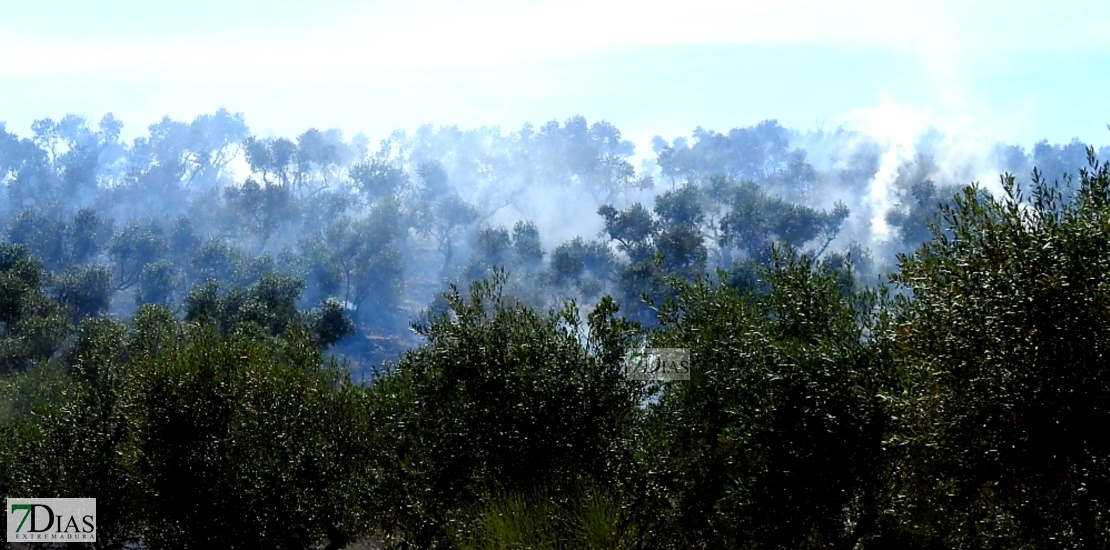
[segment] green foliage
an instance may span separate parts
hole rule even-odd
[[[633,389],[623,378],[619,361],[632,329],[613,319],[616,309],[610,300],[601,303],[591,317],[588,337],[573,305],[544,316],[507,298],[501,291],[505,281],[503,273],[490,282],[475,283],[466,296],[454,290],[446,295],[449,311],[417,329],[429,342],[423,347],[408,353],[388,376],[377,379],[370,390],[375,397],[384,452],[374,465],[385,479],[379,489],[388,531],[407,542],[423,546],[446,535],[444,522],[454,510],[467,506],[486,491],[566,493],[583,476],[607,477],[620,469],[620,448],[636,401]]]
[[[815,256],[820,256],[837,235],[849,212],[843,202],[824,212],[790,202],[771,194],[759,184],[706,175],[706,181],[691,180],[682,186],[657,197],[652,211],[637,203],[623,211],[608,205],[599,208],[598,213],[603,219],[606,234],[617,243],[617,249],[627,256],[628,263],[618,270],[618,294],[634,319],[645,325],[654,324],[653,313],[635,305],[644,297],[657,302],[663,301],[668,294],[665,281],[668,276],[691,280],[705,273],[710,254],[707,243],[714,247],[713,259],[719,268],[732,272],[735,284],[755,288],[747,268],[771,262],[771,248],[784,244],[798,248],[811,243],[816,246]],[[576,278],[578,272],[577,261],[564,250],[557,250],[551,262],[556,280],[563,281]]]
[[[140,356],[147,357],[154,356],[171,346],[180,338],[181,328],[178,320],[174,313],[165,307],[147,304],[139,306],[130,322],[130,328],[133,335],[129,352],[131,356],[136,357]]]
[[[487,228],[482,229],[475,235],[471,261],[465,272],[466,279],[472,281],[487,278],[496,268],[512,269],[520,276],[528,276],[536,273],[543,261],[544,253],[538,230],[534,223],[521,221],[516,223],[511,231],[505,227]]]
[[[384,201],[374,207],[365,219],[357,221],[346,219],[337,220],[326,229],[324,238],[317,246],[324,247],[317,250],[313,268],[317,273],[326,277],[337,274],[340,279],[336,297],[351,305],[360,321],[388,327],[396,323],[396,308],[403,286],[404,267],[399,246],[404,230],[396,201]]]
[[[849,212],[845,204],[839,202],[831,211],[823,212],[805,206],[794,204],[768,194],[756,184],[748,182],[733,184],[722,191],[723,197],[731,210],[721,218],[719,244],[739,251],[749,257],[761,258],[772,244],[780,243],[799,248],[814,240],[822,251],[838,233]]]
[[[475,240],[476,247],[474,265],[483,271],[496,267],[505,267],[510,264],[513,244],[510,232],[504,227],[486,228],[479,231]],[[473,278],[485,278],[481,276]]]
[[[76,263],[83,263],[95,259],[100,253],[112,235],[112,221],[103,219],[94,209],[86,208],[78,211],[70,228],[70,261]]]
[[[225,339],[204,327],[190,331],[173,352],[136,365],[127,387],[130,398],[123,411],[135,433],[123,456],[129,471],[145,481],[137,500],[147,523],[144,539],[149,547],[209,546],[255,546],[302,548],[315,543],[335,509],[329,503],[325,453],[328,442],[324,427],[329,420],[330,403],[338,394],[331,390],[335,373],[321,366],[321,360],[303,332],[277,341],[276,348],[242,334]]]
[[[119,141],[121,126],[110,114],[94,129],[80,116],[35,121],[31,140],[8,134],[0,123],[0,494],[97,497],[102,547],[345,547],[369,534],[405,548],[1105,548],[1110,533],[1110,388],[1102,363],[1110,341],[1110,169],[1078,142],[999,150],[1007,165],[1027,171],[1033,162],[1054,179],[1043,183],[1035,169],[1027,197],[1011,177],[996,198],[978,187],[952,198],[924,138],[920,155],[898,168],[887,218],[896,247],[921,247],[901,259],[893,308],[882,291],[860,291],[859,273],[873,271],[869,252],[856,244],[826,251],[849,215],[843,204],[823,211],[821,190],[861,194],[882,165],[881,145],[848,131],[797,135],[771,121],[725,134],[697,128],[691,142],[653,140],[661,175],[672,187],[648,206],[619,195],[654,183],[628,163],[634,149],[617,128],[579,117],[507,133],[430,127],[393,135],[372,152],[366,139],[311,129],[293,139],[249,137],[241,117],[223,110],[183,123],[165,117],[129,144]],[[380,350],[404,347],[398,334],[415,304],[448,280],[494,280],[450,290],[413,327],[427,342],[378,372],[368,388],[354,385],[321,352],[357,330],[367,337],[350,343]],[[573,239],[545,252],[539,227],[486,225],[530,197],[592,197],[603,225],[602,240]],[[694,371],[690,381],[632,383],[623,376],[623,355],[632,345],[691,349]],[[851,151],[821,172],[809,163],[797,140]],[[241,149],[252,173],[237,181],[226,168]],[[138,306],[130,321],[114,292]],[[1067,175],[1086,154],[1090,169]]]
[[[234,227],[246,228],[257,240],[259,250],[263,249],[273,234],[284,224],[290,223],[295,219],[296,205],[293,201],[291,191],[288,187],[276,184],[270,185],[248,178],[242,185],[224,188],[224,198],[231,212],[230,220]]]
[[[481,550],[518,549],[550,549],[617,550],[635,547],[636,534],[634,527],[627,522],[620,500],[613,493],[583,483],[567,497],[557,501],[542,495],[528,496],[518,493],[499,493],[483,495],[477,504],[465,511],[457,532],[452,534],[452,545],[457,548]]]
[[[667,272],[687,277],[692,277],[704,272],[707,255],[707,249],[703,243],[704,237],[695,227],[687,226],[680,226],[665,230],[656,237],[656,247],[663,260]]]
[[[688,184],[683,186],[676,190],[669,191],[661,195],[655,200],[654,211],[665,227],[685,226],[694,227],[701,225],[706,216],[700,203],[701,193],[696,186]]]
[[[219,283],[211,281],[191,291],[185,298],[185,321],[211,322],[225,334],[230,332],[241,323],[252,322],[274,334],[278,334],[295,318],[296,312],[294,304],[299,294],[302,283],[294,279],[267,276],[262,282],[248,289],[234,289],[221,293]]]
[[[169,260],[161,260],[156,262],[148,264],[143,268],[135,295],[135,300],[137,305],[148,304],[169,305],[173,303],[184,278],[179,270]]]
[[[423,234],[431,236],[435,241],[438,249],[444,260],[440,271],[446,271],[450,266],[454,258],[454,239],[466,227],[478,220],[479,213],[476,207],[466,202],[456,194],[452,193],[436,196],[423,206],[419,212],[418,230]]]
[[[88,318],[78,326],[74,340],[63,356],[72,376],[63,383],[55,381],[61,391],[46,403],[32,408],[34,415],[4,427],[15,430],[21,435],[6,441],[0,453],[10,452],[15,461],[11,466],[12,477],[6,489],[8,494],[27,494],[61,497],[93,496],[98,499],[98,543],[106,547],[116,547],[134,536],[133,486],[118,459],[118,449],[126,441],[127,427],[120,415],[119,407],[124,398],[121,386],[129,371],[127,350],[129,338],[123,325],[104,318]],[[54,371],[55,364],[38,365],[31,372]]]
[[[25,371],[0,378],[0,428],[14,427],[32,421],[35,416],[42,416],[64,399],[66,390],[73,382],[63,366],[57,362],[43,362]],[[5,478],[4,473],[17,472],[16,468],[9,462],[6,467],[0,468],[0,486],[10,487],[11,480]],[[7,457],[13,461],[17,457]],[[0,446],[3,450],[8,447]],[[6,494],[12,494],[9,490]]]
[[[544,255],[539,230],[533,222],[520,221],[515,224],[513,228],[512,240],[515,258],[517,264],[527,268],[535,268],[542,262]]]
[[[68,332],[70,326],[67,317],[59,306],[45,295],[42,286],[47,274],[40,264],[28,255],[27,250],[23,246],[0,243],[0,374],[25,369],[35,360],[48,359],[58,348]]]
[[[26,210],[21,212],[13,219],[8,227],[7,235],[9,242],[25,246],[29,253],[37,258],[51,269],[62,269],[67,262],[65,235],[66,228],[63,222],[52,219],[45,214],[36,210]]]
[[[6,494],[31,494],[41,496],[92,496],[98,499],[98,545],[116,548],[140,542],[147,548],[217,546],[311,547],[325,541],[342,546],[365,534],[371,526],[363,508],[350,506],[367,487],[358,457],[366,455],[370,424],[361,390],[351,387],[335,365],[324,363],[310,334],[297,328],[278,338],[260,337],[245,329],[225,337],[206,324],[183,329],[166,309],[144,305],[129,327],[104,318],[89,318],[78,327],[74,343],[63,356],[74,374],[68,377],[52,362],[0,381],[0,488]]]
[[[55,277],[51,286],[54,299],[60,305],[69,311],[72,321],[76,323],[87,317],[101,314],[110,307],[112,293],[111,280],[112,276],[108,269],[98,265],[81,265],[75,264],[69,266],[60,274]]]
[[[314,339],[322,349],[353,333],[355,327],[341,304],[335,300],[325,300],[318,310],[302,314],[296,307],[304,282],[294,277],[266,274],[255,283],[245,288],[233,288],[223,292],[218,282],[212,281],[193,289],[184,299],[184,320],[212,325],[223,334],[230,334],[246,325],[252,325],[272,336],[282,335],[304,323],[312,331]]]
[[[563,530],[556,519],[560,512],[557,505],[543,498],[529,498],[519,494],[490,495],[482,499],[481,504],[471,513],[474,517],[468,519],[460,533],[454,534],[453,546],[463,549],[486,550],[521,549],[554,550],[563,546],[559,544]]]
[[[632,262],[642,261],[650,257],[652,240],[658,230],[657,223],[649,210],[640,203],[636,203],[623,212],[607,205],[599,208],[598,213],[603,218],[606,232],[610,238],[618,242],[618,248],[629,256]]]
[[[552,278],[555,283],[563,283],[577,279],[581,276],[585,269],[585,264],[575,247],[576,243],[580,248],[581,238],[578,243],[570,242],[559,245],[552,254],[551,266]]]
[[[175,261],[180,265],[186,265],[194,251],[200,247],[202,243],[202,239],[192,219],[188,217],[178,217],[173,223],[168,232],[168,237],[170,253]]]
[[[383,154],[375,156],[367,162],[354,165],[351,169],[351,178],[360,192],[367,196],[371,202],[391,195],[402,188],[410,184],[408,177],[403,168],[397,165],[387,158],[388,151],[383,151]]]
[[[1027,197],[1008,176],[1002,180],[1006,195],[996,199],[969,187],[942,211],[942,221],[933,226],[933,238],[910,256],[903,256],[896,281],[911,290],[914,298],[901,301],[901,334],[907,370],[907,398],[899,402],[907,419],[896,440],[916,467],[906,482],[912,486],[930,478],[938,490],[918,492],[911,509],[912,529],[950,545],[1014,547],[1025,541],[1041,547],[1068,547],[1104,543],[1110,493],[1110,447],[1095,427],[1110,423],[1110,380],[1101,365],[1110,343],[1110,304],[1106,290],[1110,275],[1110,211],[1107,207],[1110,167],[1098,164],[1090,151],[1091,170],[1083,171],[1076,197],[1067,203],[1056,186],[1035,179]]]
[[[648,408],[644,444],[638,451],[648,475],[642,521],[655,547],[850,547],[873,530],[884,468],[881,444],[888,420],[875,396],[886,378],[880,346],[866,344],[862,332],[872,298],[842,294],[835,273],[789,254],[765,274],[771,292],[766,296],[747,295],[721,283],[681,284],[674,300],[660,307],[661,329],[648,339],[653,347],[684,347],[691,350],[692,380],[666,384],[656,403]]]
[[[308,325],[318,340],[318,345],[322,348],[328,347],[348,336],[355,333],[355,326],[347,314],[341,303],[334,299],[326,299],[319,308],[309,313]]]
[[[605,242],[595,240],[590,242],[578,237],[559,245],[551,254],[549,280],[557,286],[573,286],[583,297],[592,298],[597,297],[604,292],[606,284],[612,280],[619,264],[615,254]]]
[[[193,283],[202,283],[209,280],[238,283],[246,279],[243,275],[246,260],[242,252],[223,239],[214,238],[208,240],[194,250],[189,261],[189,281]]]
[[[630,264],[620,271],[618,278],[619,289],[617,296],[620,302],[628,305],[627,316],[641,325],[651,327],[658,323],[657,313],[649,304],[655,301],[663,301],[673,293],[662,256],[658,256]]]
[[[908,192],[902,193],[903,197],[899,206],[887,213],[886,220],[893,228],[898,239],[905,245],[916,247],[932,237],[931,223],[942,205],[951,208],[953,204],[952,198],[957,192],[956,188],[940,188],[931,180],[925,179],[908,185]],[[902,183],[902,177],[895,184]]]
[[[56,218],[57,212],[48,213],[37,210],[25,210],[16,215],[7,228],[8,240],[14,244],[21,244],[27,247],[30,253],[52,270],[61,270],[71,263],[83,263],[96,259],[112,232],[112,224],[110,220],[105,220],[94,210],[85,208],[78,211],[70,224]]]
[[[715,176],[758,181],[766,180],[777,174],[788,172],[806,173],[806,171],[789,165],[797,161],[796,151],[789,150],[789,132],[774,120],[766,120],[755,126],[731,129],[727,134],[714,132],[698,127],[694,132],[695,143],[688,146],[683,139],[668,145],[661,137],[656,143],[657,162],[665,175],[673,181],[692,182]],[[804,178],[801,182],[783,182],[793,185],[805,184]]]
[[[144,268],[148,265],[161,259],[168,249],[168,242],[158,231],[151,227],[144,227],[136,223],[131,223],[115,235],[108,244],[107,252],[111,260],[118,290],[127,289],[139,281]]]

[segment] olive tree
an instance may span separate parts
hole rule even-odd
[[[905,530],[953,546],[1103,547],[1107,542],[1107,515],[1110,511],[1110,443],[1102,428],[1110,423],[1110,372],[1103,366],[1110,347],[1110,204],[1110,166],[1098,163],[1090,149],[1091,169],[1081,172],[1079,189],[1068,196],[1036,176],[1027,195],[1009,175],[1002,177],[1003,195],[995,197],[968,186],[933,226],[933,239],[901,259],[901,270],[894,279],[913,293],[902,301],[899,332],[911,390],[901,403],[905,424],[895,439],[915,466],[905,484],[917,498],[907,501]]]

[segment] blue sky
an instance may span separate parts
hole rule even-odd
[[[905,3],[871,0],[746,2],[585,0],[565,2],[452,2],[421,0],[406,2],[193,0],[189,2],[0,0],[0,118],[11,131],[27,135],[32,120],[74,112],[94,119],[112,111],[133,135],[164,115],[185,119],[223,107],[244,114],[252,129],[261,134],[296,134],[309,127],[335,128],[380,139],[394,129],[414,129],[422,124],[496,125],[506,129],[578,115],[612,121],[643,148],[653,133],[673,138],[700,126],[721,131],[771,118],[801,129],[843,125],[881,135],[916,134],[933,125],[945,131],[1030,145],[1042,137],[1058,143],[1075,137],[1098,144],[1110,143],[1110,11],[1104,2],[980,2],[970,8],[956,0]]]

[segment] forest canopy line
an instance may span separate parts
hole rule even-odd
[[[242,115],[221,110],[187,122],[164,118],[130,141],[123,139],[124,124],[109,113],[96,122],[74,115],[35,121],[26,137],[0,126],[0,231],[5,242],[22,245],[51,274],[43,286],[66,310],[71,322],[104,312],[125,319],[141,304],[159,304],[185,314],[190,293],[213,281],[227,291],[246,288],[268,274],[299,279],[298,308],[348,312],[358,334],[340,345],[364,376],[414,343],[405,327],[451,283],[463,285],[488,277],[495,265],[510,270],[515,293],[542,310],[573,297],[586,304],[608,293],[620,299],[626,315],[650,326],[653,314],[639,305],[643,292],[659,298],[664,277],[724,270],[734,283],[750,280],[750,266],[767,263],[771,243],[786,243],[826,260],[851,262],[861,280],[872,284],[894,268],[896,253],[909,252],[928,238],[927,217],[977,175],[989,189],[1000,172],[1015,174],[1026,183],[1033,170],[1074,192],[1079,168],[1087,166],[1085,143],[1035,144],[1031,150],[999,143],[974,155],[956,153],[939,132],[925,133],[910,153],[850,130],[791,131],[772,120],[722,133],[697,127],[688,137],[656,138],[641,152],[613,124],[576,117],[506,132],[493,128],[423,127],[414,132],[397,131],[374,147],[362,134],[346,139],[340,131],[311,129],[290,138],[253,135]]]
[[[1110,547],[1110,450],[1101,426],[1110,425],[1110,383],[1101,363],[1110,341],[1110,150],[1081,143],[995,146],[970,160],[945,148],[943,136],[924,136],[909,155],[852,130],[788,130],[772,120],[722,133],[699,128],[689,137],[655,138],[646,154],[608,123],[576,117],[512,131],[426,126],[379,142],[312,128],[295,137],[255,136],[240,115],[223,110],[185,122],[165,118],[128,143],[115,117],[39,119],[27,137],[0,128],[0,494],[98,498],[98,547],[342,547],[367,539],[400,548],[787,548]],[[625,376],[625,354],[642,346],[690,349],[689,381],[643,382]]]

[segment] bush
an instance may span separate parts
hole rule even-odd
[[[492,281],[473,284],[468,295],[453,290],[446,295],[450,310],[419,329],[428,343],[405,355],[393,371],[375,381],[372,387],[383,450],[373,468],[381,468],[380,512],[395,540],[425,546],[444,540],[446,520],[459,510],[472,505],[482,494],[499,491],[557,496],[568,493],[584,477],[610,479],[625,467],[624,447],[637,400],[635,388],[624,380],[619,361],[633,328],[615,320],[616,306],[605,300],[591,313],[588,334],[573,304],[544,316],[502,295],[505,279],[502,273]]]

